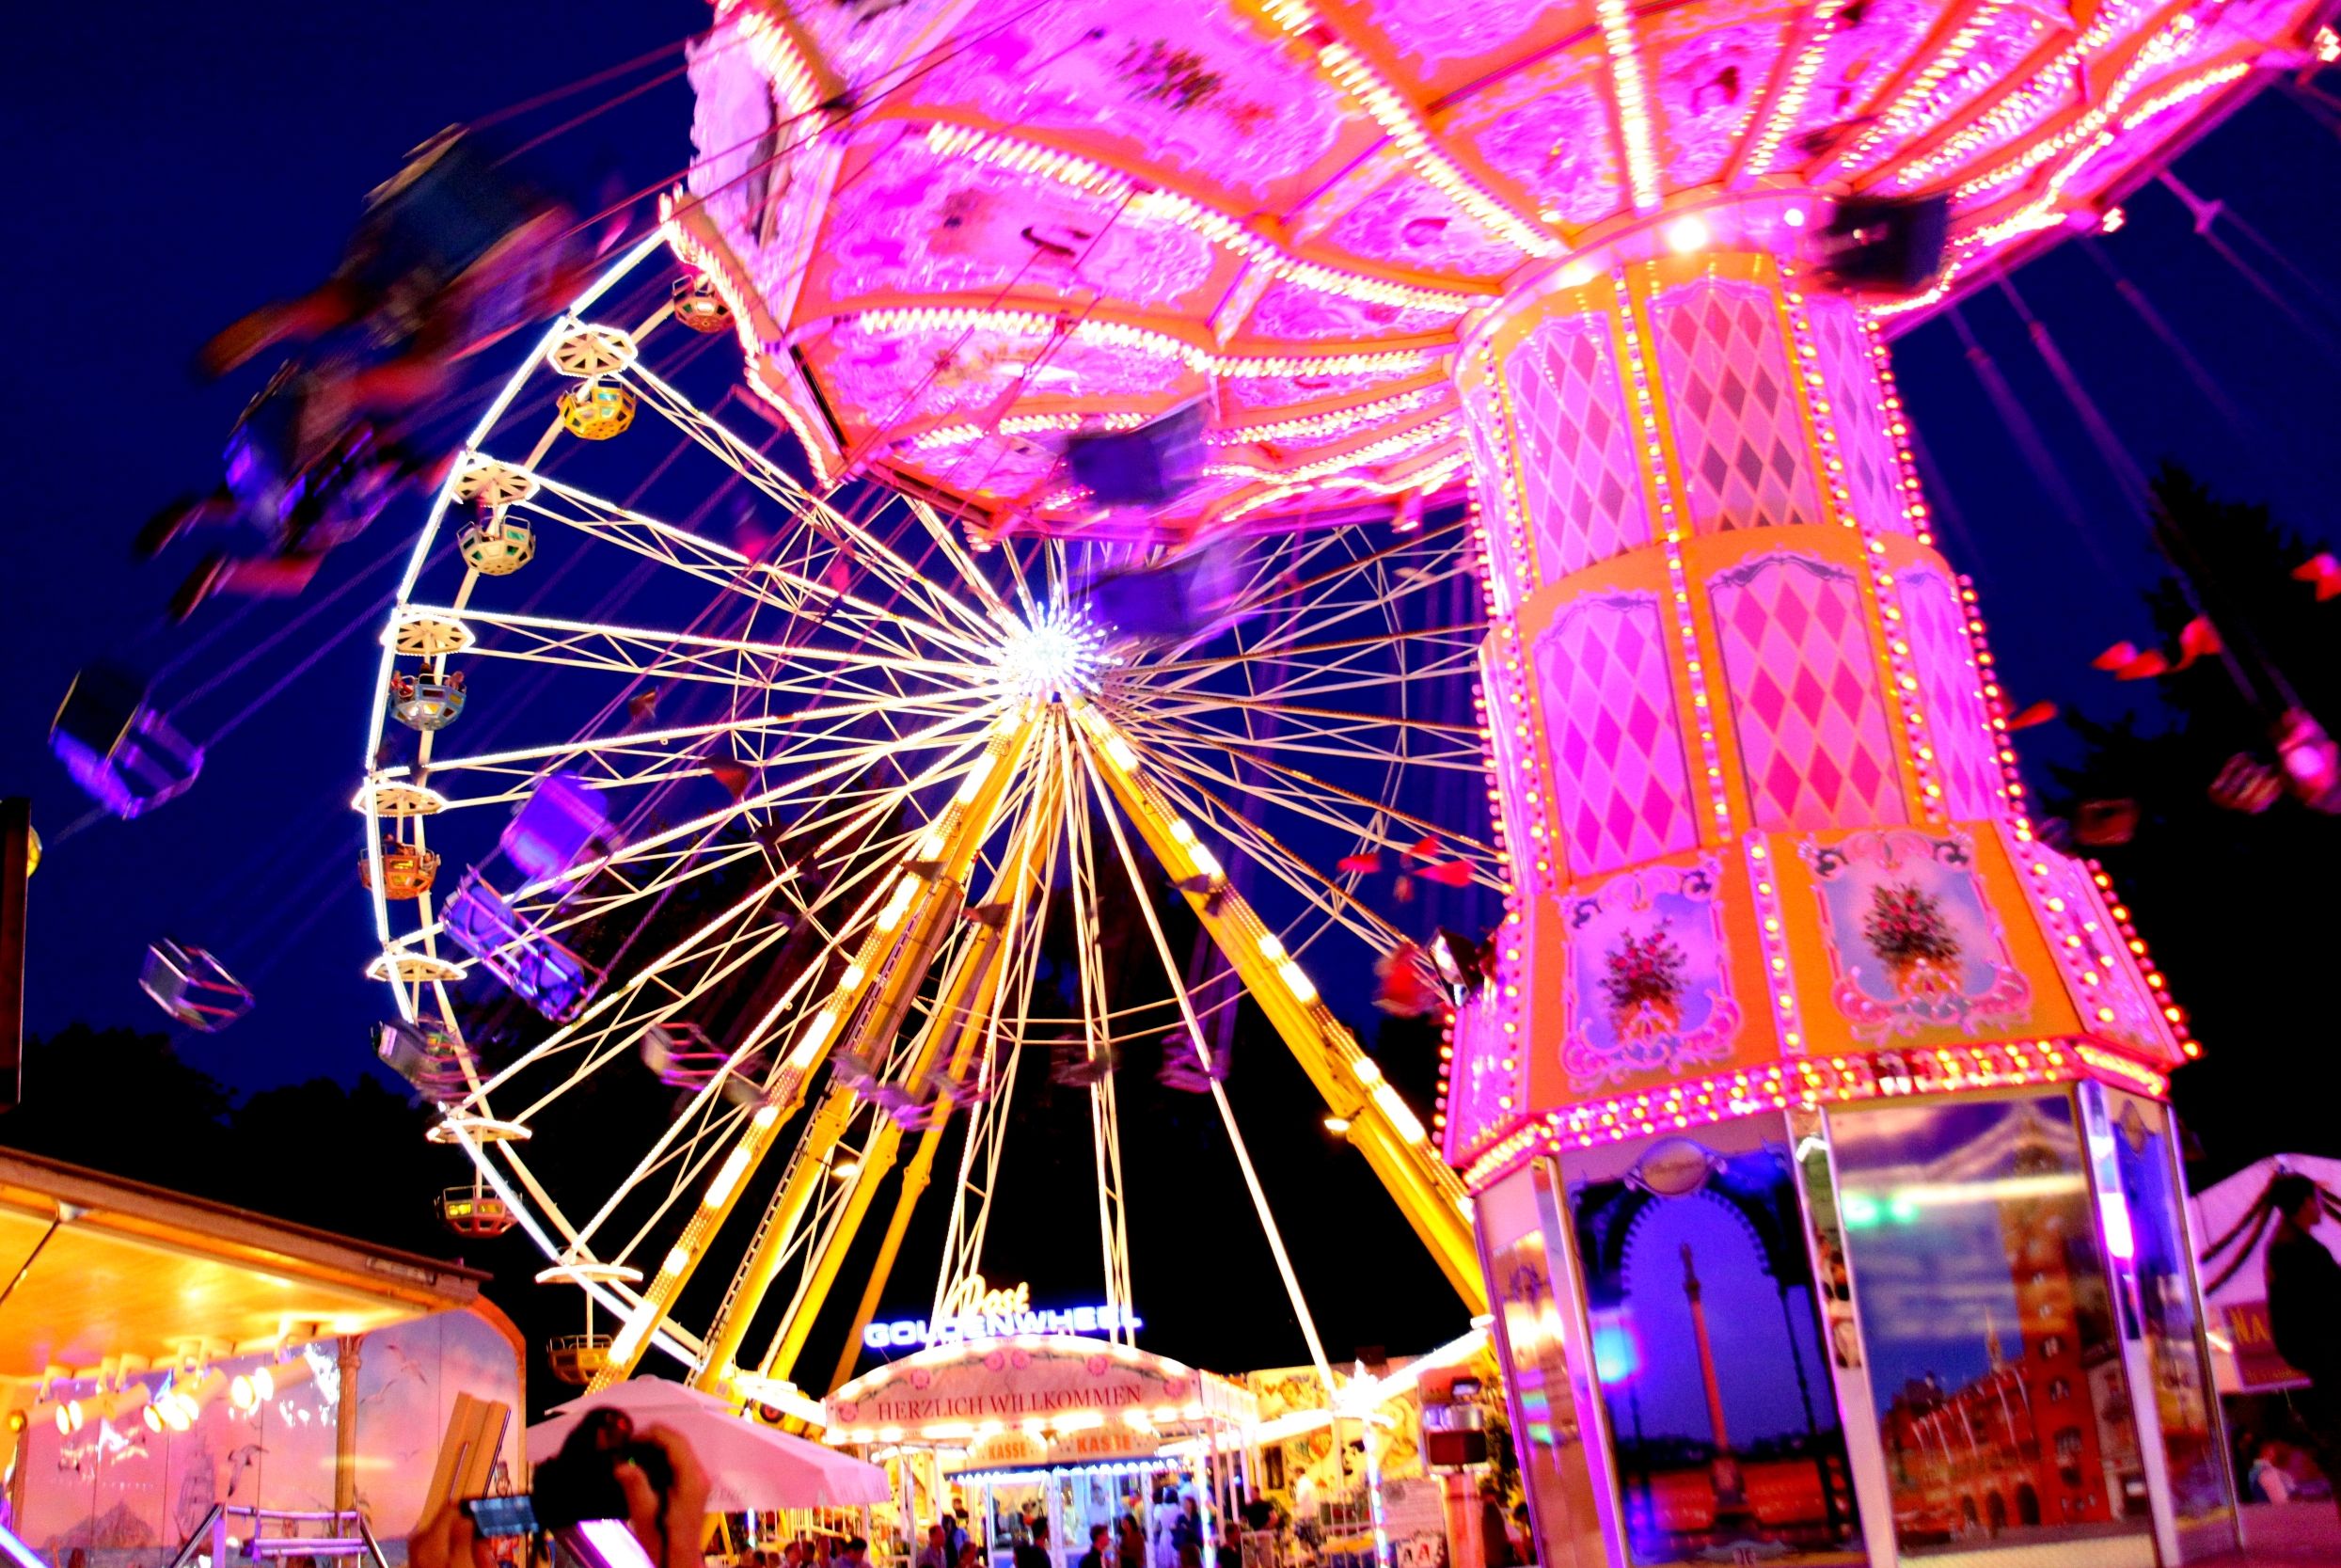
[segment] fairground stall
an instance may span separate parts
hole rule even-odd
[[[405,1537],[436,1502],[519,1480],[513,1416],[522,1407],[520,1346],[509,1320],[479,1295],[480,1274],[18,1153],[0,1153],[0,1250],[19,1264],[0,1316],[0,1402],[7,1406],[7,1512],[17,1535],[54,1564],[148,1568],[237,1553],[250,1561],[403,1559]]]
[[[2263,1158],[2196,1193],[2190,1198],[2207,1316],[2215,1386],[2222,1397],[2270,1392],[2305,1385],[2306,1379],[2276,1352],[2268,1309],[2265,1259],[2277,1219],[2268,1201],[2267,1189],[2273,1177],[2287,1172],[2306,1176],[2323,1190],[2328,1207],[2341,1201],[2341,1159],[2288,1153]],[[2317,1236],[2330,1248],[2334,1232],[2329,1225]]]
[[[1258,1420],[1244,1432],[1246,1509],[1245,1564],[1320,1563],[1364,1568],[1476,1568],[1488,1561],[1489,1531],[1504,1532],[1517,1488],[1494,1341],[1486,1319],[1478,1327],[1425,1354],[1340,1372],[1330,1399],[1314,1367],[1254,1370],[1243,1377],[1258,1407]]]
[[[1199,1501],[1224,1495],[1244,1467],[1243,1432],[1256,1421],[1256,1402],[1240,1384],[1126,1345],[1076,1337],[1036,1335],[939,1345],[914,1353],[842,1386],[828,1398],[829,1439],[887,1464],[896,1473],[903,1538],[915,1544],[955,1492],[990,1561],[1004,1568],[1019,1543],[1045,1544],[1058,1568],[1069,1568],[1086,1552],[1091,1528],[1134,1516],[1151,1543],[1162,1511],[1196,1497],[1199,1528],[1208,1533],[1226,1512]]]
[[[2227,1426],[2235,1476],[2247,1502],[2273,1500],[2287,1485],[2317,1474],[2317,1446],[2301,1418],[2301,1397],[2309,1381],[2276,1350],[2268,1302],[2266,1257],[2278,1220],[2267,1193],[2271,1180],[2286,1172],[2307,1177],[2321,1189],[2328,1220],[2313,1235],[2331,1251],[2340,1231],[2332,1219],[2341,1212],[2341,1160],[2286,1152],[2262,1159],[2199,1191],[2191,1199],[2214,1385]],[[2262,1464],[2274,1464],[2285,1472],[2276,1488],[2268,1485]]]

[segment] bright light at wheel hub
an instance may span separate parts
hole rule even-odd
[[[1094,692],[1104,660],[1101,633],[1080,612],[1059,606],[1044,611],[1032,621],[1020,623],[1007,631],[995,658],[1002,684],[1010,691],[1026,698],[1055,699],[1070,694]]]

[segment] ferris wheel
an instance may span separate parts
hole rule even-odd
[[[1483,632],[1468,517],[1395,514],[1371,526],[1236,528],[1205,545],[1163,545],[1130,530],[972,540],[934,504],[870,483],[821,483],[792,468],[793,448],[735,391],[695,399],[692,373],[723,362],[733,303],[651,240],[631,251],[548,330],[480,420],[419,535],[387,621],[356,807],[379,951],[369,971],[395,998],[383,1053],[441,1108],[432,1135],[468,1153],[476,1178],[445,1200],[450,1223],[480,1234],[519,1225],[547,1258],[542,1279],[580,1286],[615,1331],[574,1342],[564,1373],[600,1386],[660,1353],[745,1399],[785,1387],[856,1235],[882,1224],[882,1259],[860,1296],[855,1338],[879,1298],[929,1171],[951,1214],[931,1286],[939,1308],[978,1273],[1018,1085],[1043,1073],[1087,1101],[1104,1301],[1127,1307],[1131,1285],[1116,1080],[1151,1068],[1167,1086],[1213,1098],[1297,1304],[1297,1289],[1222,1085],[1236,1006],[1248,996],[1295,1055],[1342,1128],[1467,1302],[1480,1293],[1465,1201],[1429,1125],[1339,1022],[1313,976],[1415,962],[1405,895],[1500,898],[1474,681]],[[934,449],[973,436],[931,421],[889,434]]]

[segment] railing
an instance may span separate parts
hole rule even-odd
[[[207,1561],[210,1568],[227,1568],[231,1549],[250,1561],[262,1563],[296,1557],[323,1559],[370,1557],[374,1568],[390,1568],[364,1516],[356,1511],[288,1511],[216,1503],[174,1556],[167,1568],[195,1568]],[[295,1533],[270,1536],[263,1531],[272,1524],[289,1527],[296,1532],[303,1524],[322,1524],[325,1532],[317,1536]],[[251,1528],[238,1545],[229,1547],[230,1519],[249,1520]]]

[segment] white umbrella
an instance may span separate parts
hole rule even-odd
[[[620,1383],[556,1407],[547,1418],[527,1429],[527,1454],[532,1465],[553,1456],[586,1411],[606,1408],[625,1412],[638,1431],[656,1425],[676,1433],[688,1444],[711,1481],[708,1509],[715,1513],[885,1503],[892,1494],[883,1469],[824,1446],[744,1418],[721,1401],[669,1381],[648,1379]]]

